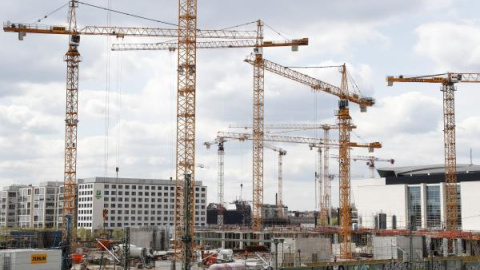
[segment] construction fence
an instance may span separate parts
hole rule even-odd
[[[480,256],[473,257],[459,257],[439,258],[435,258],[432,260],[427,260],[416,262],[398,262],[390,260],[376,260],[354,261],[329,262],[321,263],[315,263],[307,264],[307,266],[301,267],[294,267],[290,268],[288,267],[278,268],[284,270],[480,270]]]

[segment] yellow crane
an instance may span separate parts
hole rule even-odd
[[[350,150],[349,146],[350,140],[350,132],[353,128],[349,110],[349,101],[359,105],[362,112],[366,112],[367,107],[375,105],[374,99],[370,97],[363,97],[355,93],[349,93],[348,87],[346,64],[341,66],[342,79],[340,87],[329,84],[320,80],[265,59],[259,60],[255,55],[250,55],[245,61],[250,64],[255,66],[259,66],[271,72],[286,78],[293,80],[311,87],[313,91],[329,93],[339,98],[338,104],[339,108],[336,112],[337,120],[337,124],[339,127],[339,139],[340,143],[339,148],[340,162],[339,167],[340,189],[340,215],[342,219],[340,231],[340,236],[341,240],[340,247],[340,256],[347,259],[352,258],[351,245],[351,229],[350,196]]]
[[[68,49],[64,59],[67,64],[65,137],[64,201],[63,208],[63,219],[62,234],[64,243],[69,242],[73,251],[75,241],[70,241],[76,234],[75,226],[70,226],[70,234],[66,232],[68,219],[76,226],[75,204],[76,198],[76,171],[77,149],[78,101],[79,65],[81,58],[78,48],[81,35],[101,35],[121,37],[129,36],[150,37],[179,37],[179,64],[179,96],[178,129],[186,132],[176,132],[182,139],[177,141],[177,152],[182,153],[177,158],[177,168],[191,168],[191,147],[189,135],[194,133],[191,119],[192,115],[192,94],[194,87],[195,58],[191,48],[196,45],[192,43],[192,36],[201,38],[244,39],[257,39],[256,31],[204,30],[197,30],[196,25],[196,1],[180,1],[179,28],[173,29],[134,27],[115,27],[87,26],[79,29],[77,25],[76,10],[79,0],[70,0],[68,14],[68,26],[54,26],[5,22],[3,28],[5,32],[16,32],[22,41],[27,33],[44,34],[70,35]],[[178,189],[176,202],[183,202],[183,184],[177,182]],[[176,208],[177,212],[184,208]],[[194,207],[190,207],[192,214]],[[177,175],[182,174],[177,171]],[[194,189],[190,189],[192,194]],[[179,227],[183,231],[183,226]]]
[[[480,73],[457,73],[449,72],[441,74],[408,77],[406,76],[397,76],[399,77],[389,76],[386,78],[388,86],[393,86],[393,83],[398,82],[434,83],[442,84],[441,89],[443,93],[444,136],[445,176],[447,214],[446,221],[446,228],[449,232],[458,230],[458,209],[457,182],[456,161],[455,116],[455,84],[460,82],[465,83],[480,83]]]

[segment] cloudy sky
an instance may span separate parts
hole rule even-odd
[[[376,98],[376,106],[361,114],[356,104],[351,106],[353,119],[357,127],[351,139],[358,142],[381,141],[384,147],[374,154],[379,157],[396,159],[395,166],[443,164],[443,133],[442,96],[438,85],[397,84],[393,87],[385,87],[385,75],[422,75],[448,72],[478,72],[480,68],[480,22],[478,18],[479,2],[471,0],[366,0],[242,1],[199,0],[198,15],[198,29],[217,29],[240,25],[262,19],[266,25],[266,41],[308,37],[311,44],[294,53],[288,48],[271,48],[264,51],[265,58],[286,66],[306,67],[330,66],[346,63],[352,77],[363,94]],[[80,50],[83,60],[80,67],[78,167],[78,178],[98,176],[114,176],[116,165],[120,168],[120,177],[158,178],[167,179],[175,173],[176,53],[161,51],[114,52],[109,50],[112,43],[159,41],[152,39],[117,39],[97,36],[82,36]],[[62,59],[67,47],[67,37],[29,34],[20,42],[16,34],[1,32],[0,37],[0,175],[1,186],[17,183],[32,184],[48,180],[63,181],[65,77],[66,67]],[[202,142],[213,140],[218,130],[228,131],[229,124],[250,124],[252,116],[252,67],[242,61],[251,49],[211,49],[198,52],[197,71],[197,163],[205,165],[197,170],[197,179],[208,185],[208,202],[216,202],[217,184],[217,149],[206,150]],[[307,87],[266,72],[265,85],[265,123],[335,123],[336,99],[322,93],[314,93]],[[315,152],[304,145],[278,144],[289,152],[284,159],[284,201],[291,209],[310,210],[315,209],[314,174],[317,161]],[[473,148],[473,162],[478,163],[479,150],[480,118],[477,106],[480,93],[475,85],[459,84],[456,96],[457,148],[458,163],[470,163],[469,152]],[[225,150],[225,195],[227,202],[240,197],[251,201],[251,143],[227,142]],[[66,7],[50,14],[68,1],[3,0],[0,4],[0,16],[3,21],[33,23],[40,19],[40,24],[66,25]],[[178,1],[126,1],[126,0],[86,2],[162,21],[176,23]],[[169,27],[164,24],[106,12],[81,4],[77,12],[79,26],[91,25],[140,26]],[[276,189],[276,154],[267,149],[265,153],[265,203],[274,203]],[[340,75],[337,69],[301,69],[301,71],[333,84],[340,85]],[[369,172],[363,161],[352,162],[352,181],[368,176]],[[333,205],[338,205],[338,179],[333,182]],[[322,131],[291,134],[307,136],[322,136]],[[367,150],[355,149],[351,155],[365,155]],[[339,171],[335,161],[331,158],[331,172]],[[239,29],[255,29],[254,23]],[[378,167],[389,166],[379,162]]]

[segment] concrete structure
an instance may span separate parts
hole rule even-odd
[[[289,267],[307,263],[326,261],[332,260],[330,241],[331,242],[330,238],[318,232],[309,231],[298,228],[292,230],[287,228],[280,230],[266,229],[262,231],[255,231],[238,228],[206,229],[198,229],[195,233],[198,240],[198,245],[202,246],[206,249],[241,249],[249,250],[249,247],[256,249],[260,246],[265,246],[270,254],[274,254],[277,249],[279,258],[278,259],[279,267]],[[276,249],[272,239],[280,239]]]
[[[374,228],[378,225],[382,214],[386,214],[386,229],[400,229],[408,228],[409,221],[412,220],[416,228],[427,229],[439,229],[444,228],[446,212],[446,198],[444,178],[444,166],[430,166],[405,167],[378,169],[381,178],[353,180],[351,184],[352,188],[352,202],[358,210],[359,220],[359,227]],[[477,204],[478,198],[477,192],[480,188],[480,165],[457,165],[459,200],[459,226],[464,230],[478,230],[480,226],[480,217]]]
[[[78,214],[77,227],[81,227],[92,230],[101,229],[105,224],[105,229],[110,229],[121,228],[127,226],[173,226],[175,213],[175,181],[168,180],[126,178],[115,178],[94,177],[94,178],[78,179]],[[206,215],[207,187],[202,185],[202,182],[198,181],[195,184],[195,226],[206,226]],[[103,220],[103,210],[108,211],[106,221]]]
[[[138,247],[152,248],[155,251],[164,251],[169,249],[170,239],[169,226],[154,226],[152,227],[132,227],[130,230],[130,243]]]
[[[18,226],[18,205],[19,189],[27,186],[25,185],[12,185],[7,187],[3,187],[3,189],[0,193],[0,227],[14,227]]]
[[[59,249],[54,250],[54,249],[47,250],[37,249],[10,249],[6,250],[0,250],[0,263],[1,269],[6,270],[44,270],[61,269],[61,250]]]
[[[423,247],[423,242],[422,237],[418,236],[414,236],[410,239],[409,237],[403,236],[373,236],[372,242],[373,246],[373,259],[377,260],[392,259],[400,261],[411,261],[422,261],[424,256]],[[410,257],[410,252],[412,252],[412,257]]]
[[[50,181],[48,182],[41,182],[39,186],[28,186],[19,189],[18,206],[18,226],[24,228],[53,228],[57,225],[58,212],[57,214],[58,206],[58,198],[59,188],[64,183]]]

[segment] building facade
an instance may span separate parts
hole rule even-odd
[[[47,182],[43,182],[38,186],[28,186],[19,189],[18,204],[18,226],[24,228],[54,228],[57,226],[58,212],[58,195],[60,187],[63,183],[61,182],[56,182],[51,181]]]
[[[19,192],[20,188],[26,187],[26,185],[12,185],[4,188],[0,193],[0,227],[18,227],[18,216],[19,212],[18,207],[18,202]]]
[[[405,167],[382,169],[377,170],[382,178],[352,180],[352,202],[358,210],[359,219],[358,223],[359,227],[376,228],[386,216],[386,229],[402,229],[412,227],[418,229],[444,229],[447,211],[446,204],[446,191],[444,171],[444,166],[432,166]],[[465,230],[478,230],[480,226],[480,213],[476,204],[477,193],[480,187],[480,166],[472,165],[457,165],[457,172],[458,228]]]
[[[155,226],[164,225],[173,226],[175,214],[175,201],[176,185],[175,181],[167,180],[124,178],[94,177],[95,178],[79,179],[78,182],[77,227],[93,230],[104,228],[109,230],[129,226]],[[206,226],[206,219],[207,187],[202,185],[202,182],[196,180],[195,187],[195,226]]]

